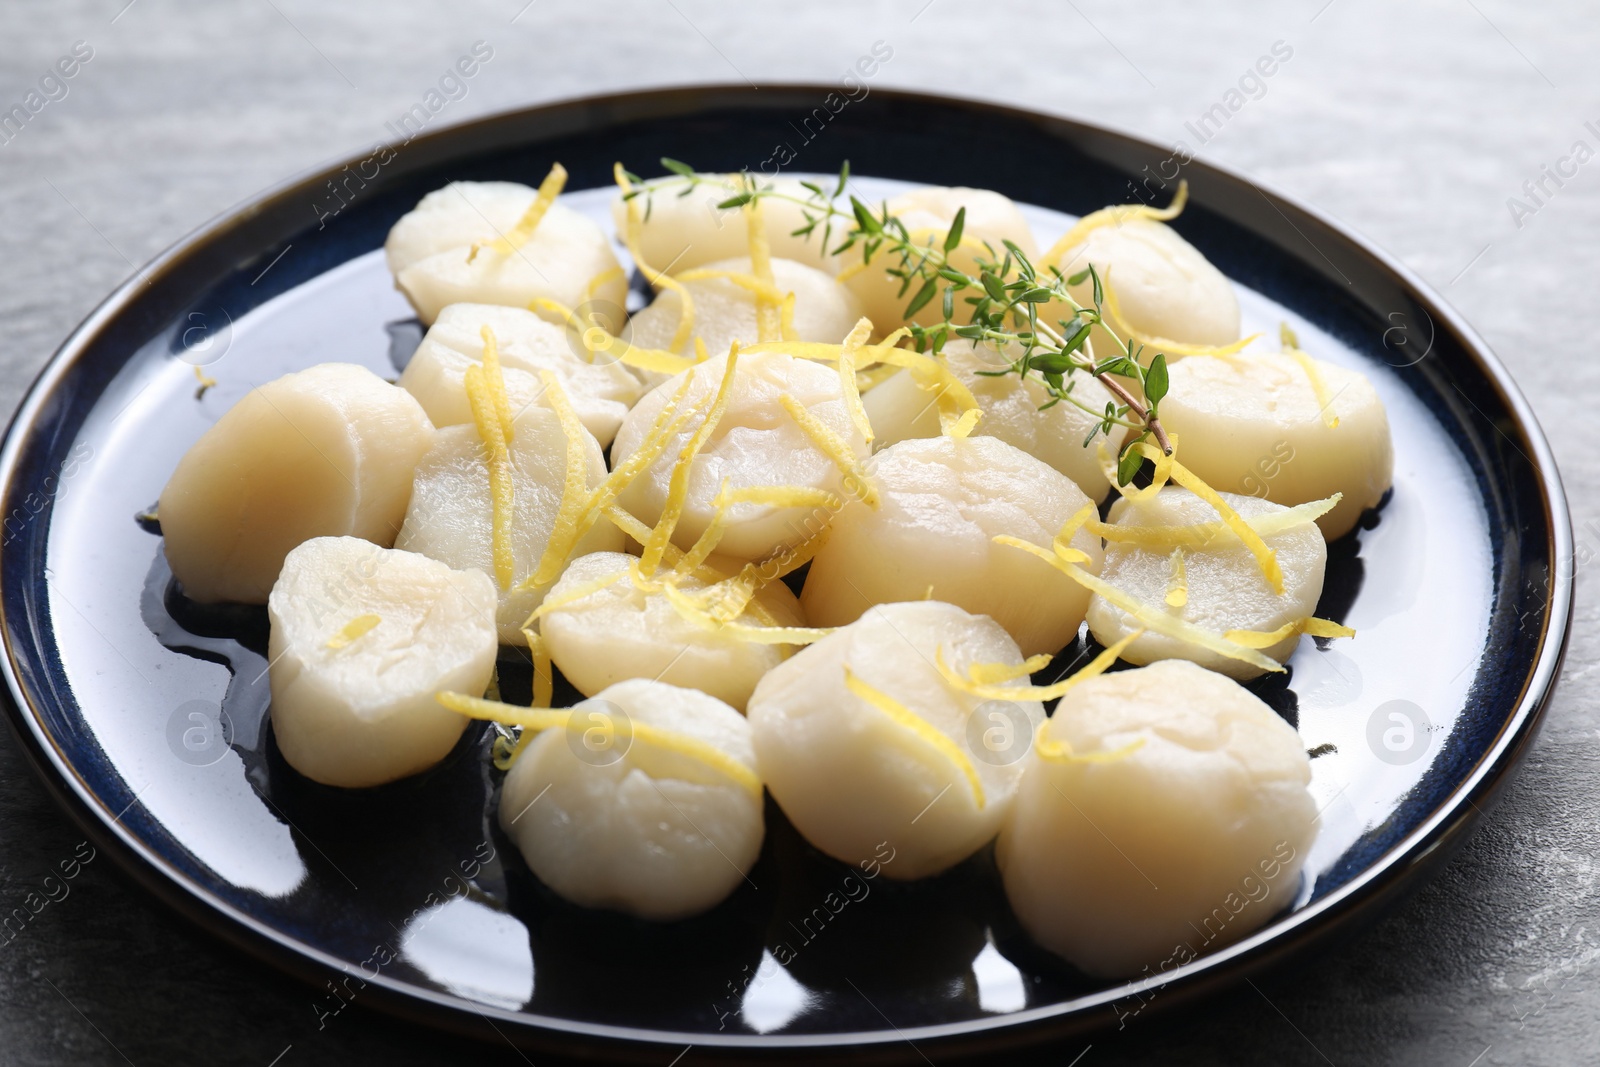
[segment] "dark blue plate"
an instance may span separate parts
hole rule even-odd
[[[486,765],[487,734],[474,728],[442,766],[412,780],[355,795],[308,784],[283,765],[266,724],[265,621],[261,609],[197,610],[172,593],[157,535],[139,521],[187,445],[252,385],[321,360],[357,361],[390,373],[418,336],[376,253],[390,225],[425,192],[455,178],[536,181],[559,159],[577,191],[608,186],[613,160],[650,172],[663,154],[712,170],[771,169],[778,144],[793,154],[791,169],[825,173],[848,159],[857,175],[999,189],[1051,219],[1140,195],[1166,200],[1178,160],[1157,146],[1089,125],[981,104],[882,91],[841,106],[823,88],[701,88],[612,96],[505,114],[384,147],[261,196],[185,239],[117,291],[61,346],[17,415],[0,458],[0,597],[12,726],[45,781],[96,842],[164,900],[243,948],[312,980],[329,1014],[353,997],[470,1034],[496,1029],[528,1046],[617,1055],[843,1051],[883,1059],[994,1049],[1117,1023],[1132,1012],[1159,1011],[1302,952],[1318,938],[1369,917],[1458,846],[1529,745],[1559,666],[1571,610],[1572,552],[1568,512],[1547,444],[1507,373],[1459,317],[1398,264],[1324,217],[1242,177],[1196,161],[1183,166],[1193,200],[1176,227],[1239,284],[1247,323],[1295,322],[1307,347],[1368,372],[1389,406],[1398,459],[1393,499],[1332,551],[1322,613],[1359,629],[1352,642],[1303,642],[1289,677],[1257,686],[1315,749],[1313,789],[1325,814],[1298,897],[1254,936],[1140,984],[1092,982],[1030,945],[1009,914],[987,853],[928,883],[868,882],[837,906],[846,870],[813,853],[771,808],[768,845],[748,884],[710,915],[660,927],[566,906],[532,878],[490,819],[499,777]],[[191,365],[203,365],[219,383],[199,398]],[[577,199],[602,214],[607,193]]]

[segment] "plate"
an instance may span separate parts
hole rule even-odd
[[[178,243],[109,297],[57,351],[14,420],[0,459],[0,610],[12,727],[46,784],[99,845],[161,898],[242,948],[311,980],[319,1015],[358,1000],[441,1026],[538,1048],[626,1057],[820,1052],[882,1060],[994,1050],[1126,1022],[1212,992],[1370,918],[1458,846],[1529,746],[1559,667],[1571,610],[1572,552],[1568,512],[1546,440],[1506,372],[1461,318],[1400,265],[1329,219],[1240,175],[1195,160],[1183,166],[1192,200],[1175,227],[1237,283],[1247,329],[1292,323],[1307,349],[1370,374],[1389,410],[1398,458],[1393,498],[1331,550],[1321,614],[1358,628],[1353,642],[1303,641],[1287,675],[1254,686],[1316,751],[1312,788],[1324,817],[1297,896],[1254,936],[1132,984],[1091,981],[1031,945],[1007,910],[988,851],[936,879],[907,886],[860,878],[807,847],[769,802],[768,842],[746,885],[706,917],[664,927],[570,907],[537,883],[492,821],[499,777],[487,766],[487,729],[476,725],[439,768],[401,783],[356,794],[315,786],[286,768],[266,725],[265,612],[259,608],[197,609],[172,594],[158,536],[141,520],[184,450],[251,386],[322,360],[356,361],[392,377],[421,334],[381,261],[386,230],[426,192],[453,179],[537,181],[557,159],[569,169],[574,205],[606,221],[613,161],[650,172],[663,154],[715,171],[772,169],[786,147],[790,172],[832,172],[847,158],[868,197],[904,181],[993,187],[1023,203],[1046,241],[1076,214],[1136,196],[1166,202],[1177,161],[1162,147],[1092,125],[967,101],[878,90],[831,111],[830,87],[691,88],[594,98],[493,116],[364,154],[261,195]],[[512,692],[520,669],[511,653],[502,666]],[[218,383],[199,395],[196,366]]]

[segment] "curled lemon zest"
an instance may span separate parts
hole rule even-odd
[[[1188,196],[1187,180],[1181,180],[1173,199],[1166,208],[1157,209],[1141,204],[1107,206],[1082,217],[1050,248],[1041,262],[1056,264],[1064,253],[1079,244],[1093,231],[1102,227],[1137,218],[1155,221],[1168,221],[1178,216],[1186,204]]]
[[[1118,322],[1130,339],[1168,355],[1228,357],[1236,354],[1260,337],[1259,333],[1250,335],[1225,345],[1212,345],[1184,342],[1145,333],[1134,328],[1122,314],[1109,272],[1102,279],[1106,305],[1112,318]]]
[[[565,476],[562,495],[549,539],[530,579],[531,585],[535,587],[546,585],[556,580],[564,569],[579,538],[571,535],[578,530],[588,499],[588,459],[584,445],[587,434],[556,375],[548,369],[541,369],[540,374],[545,386],[550,405],[554,409],[565,438]]]
[[[1110,763],[1117,762],[1130,756],[1144,745],[1146,738],[1142,736],[1127,744],[1111,751],[1077,754],[1066,740],[1047,737],[1046,730],[1052,720],[1047,720],[1039,726],[1035,736],[1035,750],[1041,758],[1053,762],[1090,763]]]
[[[952,421],[943,421],[942,430],[946,436],[956,440],[967,439],[982,417],[982,411],[976,408],[972,408],[965,411]]]
[[[1175,609],[1180,609],[1186,606],[1188,599],[1188,591],[1184,551],[1181,546],[1173,548],[1169,561],[1168,587],[1164,598],[1167,605]]]
[[[1172,455],[1163,454],[1160,449],[1142,442],[1147,447],[1140,451],[1142,455],[1153,457],[1155,465],[1151,484],[1141,489],[1131,484],[1125,485],[1119,483],[1116,462],[1106,450],[1104,440],[1096,442],[1097,458],[1103,474],[1114,489],[1127,500],[1140,501],[1156,496],[1170,479],[1178,440],[1175,434],[1169,436],[1175,450]]]
[[[595,354],[600,351],[628,366],[651,372],[674,375],[693,366],[695,361],[668,351],[641,347],[614,335],[597,323],[583,325],[573,310],[550,298],[536,298],[527,305],[534,312],[544,311],[559,316],[563,324],[576,335],[588,362],[593,363]]]
[[[1072,546],[1071,542],[1086,525],[1097,520],[1098,512],[1097,505],[1091,500],[1081,508],[1062,526],[1053,539],[1053,549],[1059,557],[1070,562],[1081,563],[1089,562],[1090,555]]]
[[[1197,495],[1213,508],[1228,527],[1251,552],[1273,592],[1282,596],[1285,590],[1284,577],[1275,552],[1264,540],[1216,491],[1175,459],[1169,457],[1172,481]],[[1138,447],[1145,448],[1159,456],[1160,450],[1142,441]]]
[[[844,340],[838,361],[838,370],[842,395],[853,422],[869,447],[874,440],[875,436],[860,395],[856,358],[862,348],[870,338],[873,326],[869,318],[863,317],[854,326]]]
[[[562,191],[569,175],[560,163],[555,163],[538,188],[535,199],[509,233],[492,241],[482,241],[474,243],[468,255],[467,262],[472,263],[481,249],[486,247],[504,256],[521,248],[531,239],[551,206]]]
[[[644,258],[639,246],[640,232],[643,224],[640,218],[631,180],[619,160],[614,166],[613,176],[624,197],[625,224],[624,242],[637,268],[653,286],[675,292],[681,300],[679,320],[669,347],[671,352],[676,353],[682,350],[692,333],[695,319],[694,302],[687,288],[669,275],[652,267]]]
[[[538,620],[597,594],[615,584],[628,575],[626,571],[620,571],[605,577],[582,583],[559,594],[545,597],[524,622],[523,627],[525,631]]]
[[[381,616],[371,613],[367,613],[358,616],[346,624],[325,643],[326,648],[332,650],[340,650],[348,646],[377,626],[381,621]]]
[[[1331,394],[1325,378],[1316,360],[1307,353],[1296,348],[1292,348],[1285,351],[1301,368],[1310,382],[1315,399],[1319,406],[1319,413],[1326,426],[1332,430],[1340,425],[1339,417],[1332,407],[1335,397]]]
[[[979,663],[969,666],[966,673],[968,678],[973,682],[980,685],[993,685],[1027,676],[1042,670],[1050,664],[1054,657],[1050,654],[1038,654],[1028,658],[1019,664],[989,663]]]
[[[491,502],[491,551],[495,578],[500,589],[507,589],[513,581],[515,564],[510,538],[514,515],[514,492],[510,456],[501,423],[483,365],[475,363],[466,370],[464,380],[470,408],[480,437],[484,444]]]
[[[690,781],[696,784],[734,784],[759,800],[763,787],[759,775],[751,768],[714,745],[693,737],[640,722],[628,721],[623,731],[618,731],[607,712],[585,709],[588,716],[600,716],[613,734],[625,732],[631,742],[624,755],[633,765],[651,776]],[[575,709],[526,708],[442,690],[435,695],[438,702],[450,710],[470,718],[523,727],[527,737],[544,730],[568,727]],[[674,755],[711,772],[718,781],[708,782],[701,778],[689,778],[680,773],[650,773],[662,770],[662,763],[651,755]]]
[[[817,628],[782,626],[756,626],[738,622],[738,616],[725,620],[707,609],[695,598],[687,594],[672,582],[665,582],[660,591],[681,617],[702,630],[721,633],[746,643],[796,645],[810,644],[834,632],[832,628]]]
[[[887,694],[873,687],[858,677],[849,667],[844,666],[845,683],[850,692],[885,715],[891,720],[956,767],[966,779],[971,789],[976,806],[981,811],[985,805],[985,797],[980,779],[975,768],[965,752],[943,732]]]
[[[198,385],[197,398],[203,396],[206,391],[218,385],[217,380],[206,373],[202,366],[195,364],[192,369]]]
[[[777,287],[775,283],[764,281],[750,273],[728,269],[714,268],[698,268],[681,272],[674,277],[682,283],[710,280],[725,280],[750,292],[760,300],[768,300],[781,311],[781,306],[786,297],[793,295]],[[770,339],[774,344],[785,339],[780,336]]]
[[[1007,535],[999,535],[993,538],[995,542],[1020,549],[1038,557],[1090,591],[1131,616],[1146,629],[1231,659],[1235,659],[1269,672],[1283,672],[1284,666],[1257,651],[1228,640],[1222,635],[1204,629],[1167,612],[1143,603],[1129,594],[1046,549],[1027,541]]]
[[[780,403],[815,446],[826,455],[843,474],[846,489],[869,507],[878,507],[879,499],[877,491],[849,444],[790,394],[780,394]]]
[[[1224,636],[1229,640],[1247,647],[1261,649],[1271,647],[1290,637],[1302,634],[1325,638],[1353,638],[1356,634],[1355,629],[1324,619],[1308,616],[1290,622],[1272,631],[1230,630]]]
[[[942,648],[935,649],[935,665],[948,684],[962,692],[984,700],[1021,701],[1046,701],[1059,698],[1081,682],[1099,675],[1116,663],[1122,651],[1146,631],[1140,629],[1129,634],[1102,651],[1088,664],[1067,678],[1046,686],[1011,686],[977,681],[973,676],[974,668],[985,668],[989,674],[1003,669],[1013,671],[1019,668],[997,663],[976,665],[964,675],[953,669],[942,656]]]
[[[602,517],[612,518],[610,510],[615,507],[615,500],[627,485],[658,458],[667,445],[699,410],[693,406],[687,411],[679,410],[692,382],[686,375],[674,394],[663,407],[636,449],[626,460],[616,466],[590,495],[571,529],[553,530],[545,552],[558,552],[562,558],[569,557],[577,544]],[[626,515],[645,531],[644,537],[636,538],[642,545],[649,529],[621,509],[616,509],[620,515]],[[518,586],[519,592],[535,588],[532,575]]]
[[[536,708],[550,708],[553,698],[553,671],[549,646],[541,633],[530,627],[523,628],[522,632],[527,642],[533,662],[533,683],[532,706]],[[526,743],[526,739],[522,739],[513,755]]]
[[[771,261],[771,249],[765,221],[763,205],[759,198],[752,198],[743,205],[747,227],[748,244],[753,276],[767,288],[775,290],[775,282]],[[770,295],[758,292],[756,296],[756,310],[759,340],[763,342],[784,340],[781,324],[781,295],[775,302]]]
[[[694,459],[710,439],[728,406],[737,372],[739,346],[735,341],[731,346],[713,402],[708,412],[683,446],[670,475],[668,492],[658,520],[641,553],[641,566],[645,574],[651,575],[661,563],[666,544],[670,541],[687,502],[689,477]]]
[[[1192,548],[1209,548],[1218,538],[1237,538],[1232,529],[1222,521],[1170,526],[1139,526],[1116,523],[1105,523],[1097,520],[1089,523],[1090,530],[1110,543],[1127,544],[1149,549]],[[1342,497],[1339,492],[1328,498],[1300,505],[1282,511],[1251,516],[1245,520],[1254,531],[1263,538],[1277,535],[1310,524],[1333,509]]]
[[[504,438],[508,445],[513,441],[514,430],[509,398],[498,353],[497,339],[492,329],[486,324],[479,330],[484,347],[481,361],[484,371],[484,381],[490,392],[496,414],[500,422]]]
[[[590,279],[585,288],[586,296],[592,300],[600,288],[614,280],[626,280],[626,275],[622,267],[618,265],[607,268],[598,273]]]
[[[780,308],[780,331],[781,339],[786,342],[798,342],[800,339],[794,325],[796,294],[791,291],[784,295]]]

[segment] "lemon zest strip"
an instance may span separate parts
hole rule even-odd
[[[808,410],[792,394],[784,393],[780,395],[780,403],[815,446],[826,455],[843,474],[846,489],[869,507],[877,507],[879,502],[878,493],[848,443]]]
[[[522,628],[526,630],[536,621],[605,590],[627,576],[627,571],[620,571],[605,577],[582,583],[558,595],[546,596],[525,621]]]
[[[943,732],[887,694],[876,689],[861,679],[845,665],[844,670],[845,683],[850,692],[886,716],[952,764],[964,775],[970,786],[976,806],[981,811],[985,805],[985,797],[980,778],[966,753]]]
[[[966,676],[956,671],[944,660],[941,647],[935,649],[935,665],[948,684],[960,691],[984,700],[1023,701],[1045,701],[1059,698],[1081,682],[1100,674],[1116,663],[1122,651],[1146,631],[1140,629],[1129,634],[1102,651],[1089,663],[1069,677],[1047,686],[1012,686],[979,682],[971,676],[972,667]],[[992,663],[973,665],[981,668],[1014,670],[1019,669],[1005,664]]]
[[[552,531],[551,539],[547,546],[546,552],[559,551],[563,557],[569,556],[580,539],[586,535],[601,517],[608,517],[617,495],[643,470],[651,465],[698,409],[692,406],[688,412],[680,412],[678,408],[692,383],[686,376],[672,397],[662,409],[635,451],[623,462],[617,465],[591,494],[572,528]],[[520,592],[536,587],[531,575],[517,587]],[[646,535],[636,539],[643,544],[649,530],[639,523]]]
[[[799,645],[810,644],[834,632],[832,628],[820,628],[777,626],[754,626],[729,619],[720,618],[702,606],[697,600],[680,589],[675,583],[667,582],[662,585],[661,592],[682,618],[703,630],[723,633],[747,643]]]
[[[484,380],[489,389],[502,429],[503,436],[508,445],[513,441],[513,421],[508,394],[499,357],[497,339],[492,329],[486,323],[479,331],[484,346],[481,362],[484,369]]]
[[[1173,481],[1206,501],[1219,515],[1223,521],[1255,557],[1263,574],[1275,594],[1283,595],[1285,590],[1284,577],[1275,552],[1263,539],[1218,493],[1174,458],[1169,457],[1171,464],[1171,476]],[[1160,450],[1146,442],[1141,442],[1139,446],[1159,455]]]
[[[863,317],[854,326],[844,340],[838,362],[838,370],[843,398],[852,420],[869,447],[876,438],[861,398],[858,381],[856,357],[869,338],[873,327],[870,319]]]
[[[1090,763],[1115,763],[1130,756],[1144,745],[1146,738],[1141,736],[1128,744],[1111,751],[1079,754],[1073,751],[1069,743],[1064,740],[1046,737],[1046,729],[1051,721],[1047,719],[1040,727],[1035,736],[1035,750],[1041,758],[1053,762]]]
[[[506,590],[511,584],[514,576],[515,562],[510,541],[511,528],[514,518],[514,493],[510,458],[501,423],[483,365],[475,364],[465,371],[464,381],[470,408],[480,437],[484,444],[491,502],[491,551],[495,578],[499,587]]]
[[[1210,345],[1178,341],[1142,332],[1133,327],[1122,314],[1108,271],[1102,279],[1107,308],[1112,318],[1116,320],[1131,339],[1149,347],[1170,355],[1183,356],[1203,356],[1226,357],[1233,356],[1259,338],[1261,334],[1252,334],[1225,345]]]
[[[969,680],[980,685],[994,685],[1030,675],[1046,668],[1054,658],[1051,654],[1037,654],[1016,665],[997,663],[979,663],[969,666],[966,673]]]
[[[1229,658],[1244,662],[1268,672],[1283,672],[1282,665],[1257,651],[1228,640],[1222,635],[1204,629],[1178,617],[1145,604],[1118,588],[1047,550],[1030,542],[1007,535],[998,535],[992,540],[1025,551],[1045,561],[1082,586],[1133,617],[1148,630]]]
[[[588,498],[588,459],[584,445],[587,434],[556,375],[548,369],[541,369],[540,374],[565,438],[565,479],[561,498],[551,532],[543,553],[530,578],[531,585],[536,587],[552,583],[565,568],[578,538],[569,534],[578,529]]]
[[[371,613],[367,613],[358,616],[346,624],[325,643],[326,648],[332,650],[341,650],[369,632],[381,622],[381,616]]]
[[[623,194],[625,215],[624,242],[637,268],[653,286],[678,293],[681,303],[679,320],[669,347],[671,352],[678,353],[687,342],[693,330],[695,315],[694,302],[687,288],[669,275],[652,267],[644,258],[639,246],[640,233],[643,225],[633,193],[633,186],[619,160],[614,164],[613,177]]]
[[[1250,648],[1268,648],[1292,636],[1303,634],[1325,638],[1352,638],[1357,634],[1354,629],[1329,620],[1308,616],[1288,623],[1272,631],[1231,630],[1224,635],[1226,639]]]
[[[634,744],[643,744],[646,748],[687,758],[759,799],[762,794],[762,781],[753,769],[714,746],[697,738],[630,720],[625,729]],[[450,710],[470,718],[523,727],[530,734],[554,728],[566,728],[571,719],[573,709],[525,708],[448,691],[435,693],[436,701]],[[627,754],[637,767],[650,759],[644,752],[634,752],[630,744]],[[680,774],[665,774],[660,776],[689,781]],[[609,721],[610,715],[595,711],[588,714],[599,715]]]
[[[657,373],[676,374],[693,366],[695,361],[669,351],[636,346],[614,335],[598,324],[583,325],[573,310],[549,298],[534,298],[527,307],[534,311],[547,311],[560,317],[564,324],[576,335],[588,362],[593,363],[596,352],[602,352],[631,367]]]
[[[626,275],[622,267],[618,265],[603,270],[590,279],[585,288],[586,296],[592,300],[599,289],[614,279],[625,281]]]
[[[780,308],[785,299],[793,294],[780,289],[773,283],[763,281],[752,274],[728,269],[697,268],[678,273],[675,278],[681,282],[688,282],[708,280],[725,280],[750,292],[760,300],[765,299]],[[770,343],[777,343],[788,338],[772,338]]]
[[[539,186],[535,199],[509,233],[492,241],[482,241],[474,243],[468,255],[467,262],[471,264],[482,248],[487,247],[503,256],[519,249],[531,239],[551,206],[564,188],[568,175],[561,163],[555,163]]]
[[[1064,253],[1079,244],[1093,231],[1102,227],[1137,218],[1155,221],[1168,221],[1178,216],[1186,204],[1188,196],[1187,180],[1181,180],[1173,199],[1165,209],[1155,209],[1143,204],[1107,206],[1082,217],[1051,247],[1041,262],[1055,264]]]
[[[1170,526],[1140,526],[1094,521],[1087,526],[1091,531],[1111,543],[1129,544],[1148,549],[1189,548],[1208,548],[1219,538],[1236,536],[1231,528],[1221,521]],[[1264,538],[1277,535],[1310,524],[1333,509],[1342,497],[1339,492],[1328,498],[1300,505],[1278,512],[1247,517],[1246,521],[1255,532]]]
[[[1315,360],[1308,354],[1296,348],[1286,349],[1286,354],[1295,360],[1309,380],[1323,421],[1328,428],[1333,429],[1340,425],[1340,419],[1331,407],[1335,398],[1330,392],[1326,380]]]
[[[688,481],[693,461],[714,432],[728,406],[737,372],[738,345],[735,341],[731,346],[712,405],[700,424],[682,448],[670,475],[668,492],[658,521],[644,547],[641,556],[641,567],[646,575],[652,575],[661,562],[666,545],[670,540],[687,502]]]
[[[550,708],[553,698],[553,678],[551,657],[548,644],[541,633],[529,627],[524,627],[522,632],[528,644],[533,661],[533,683],[532,706],[536,708]],[[518,744],[513,753],[513,757],[526,743],[531,734],[527,734]]]
[[[1069,562],[1082,563],[1089,562],[1090,558],[1088,554],[1072,546],[1070,542],[1087,523],[1097,520],[1098,512],[1097,505],[1092,500],[1081,508],[1062,526],[1053,539],[1053,549],[1059,557]]]
[[[794,325],[796,294],[791,291],[784,295],[780,308],[780,331],[781,339],[785,342],[796,342],[800,340]]]
[[[769,288],[776,287],[771,262],[771,251],[761,199],[753,198],[744,204],[750,258],[754,277]],[[783,341],[780,312],[781,296],[775,302],[770,296],[757,292],[756,297],[756,310],[759,341]]]

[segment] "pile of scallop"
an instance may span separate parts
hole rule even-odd
[[[268,605],[272,732],[287,763],[316,782],[358,790],[420,773],[449,755],[472,718],[501,723],[499,821],[539,880],[572,902],[665,922],[709,911],[738,887],[763,848],[765,791],[810,845],[845,864],[877,863],[894,880],[933,878],[991,844],[1016,918],[1037,942],[1090,975],[1128,976],[1171,956],[1242,886],[1265,886],[1277,905],[1294,899],[1317,821],[1306,751],[1296,731],[1240,683],[1281,669],[1301,638],[1353,636],[1315,615],[1328,551],[1390,487],[1392,452],[1385,412],[1366,378],[1284,345],[1240,345],[1240,309],[1229,281],[1153,211],[1096,211],[1043,251],[1012,201],[985,189],[920,188],[885,205],[940,262],[995,255],[1005,242],[1066,278],[1090,264],[1116,287],[1105,329],[1170,359],[1170,386],[1159,410],[1173,453],[1142,440],[1143,477],[1117,484],[1125,427],[1093,415],[1114,397],[1095,375],[1074,375],[1077,403],[1050,404],[1038,374],[1002,373],[1013,357],[980,340],[919,352],[903,327],[941,321],[931,304],[910,318],[893,258],[827,245],[800,193],[726,206],[736,179],[670,177],[643,187],[619,168],[616,231],[655,299],[623,322],[629,280],[606,231],[559,199],[566,173],[557,165],[541,186],[456,182],[428,195],[390,231],[387,264],[428,332],[395,384],[353,363],[323,363],[254,388],[183,457],[158,502],[167,560],[188,598]],[[502,703],[494,673],[501,645],[522,648],[534,664],[532,706]],[[1077,646],[1085,623],[1098,653],[1073,674],[1052,655]],[[1242,912],[1212,947],[1261,925],[1273,908]],[[552,709],[555,670],[588,699]]]

